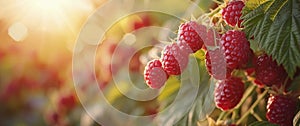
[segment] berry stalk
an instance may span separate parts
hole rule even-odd
[[[249,86],[246,90],[241,100],[237,106],[233,109],[226,112],[227,111],[222,111],[220,114],[219,118],[217,119],[217,123],[218,122],[225,119],[232,113],[232,119],[235,119],[237,115],[236,111],[243,105],[246,100],[255,90],[257,86],[256,86],[252,84],[252,85]]]
[[[241,106],[242,105],[243,105],[246,100],[252,93],[256,88],[256,86],[252,84],[251,83],[251,87],[250,85],[245,92],[245,93],[240,102],[235,108],[236,109],[240,108]]]
[[[252,114],[250,115],[253,115],[257,120],[258,121],[263,121],[263,119],[257,114],[252,110],[250,113]]]
[[[245,113],[246,114],[242,114],[244,115],[238,120],[236,124],[238,125],[249,115],[252,110],[253,112],[253,110],[265,96],[268,92],[268,90],[265,90],[258,98],[253,104]]]
[[[211,17],[215,15],[217,13],[223,8],[224,8],[224,7],[220,5],[221,6],[219,6],[209,13],[208,14],[209,17]]]

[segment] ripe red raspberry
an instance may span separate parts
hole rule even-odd
[[[230,77],[232,70],[227,68],[226,65],[225,56],[223,52],[219,49],[215,49],[217,50],[208,50],[206,53],[206,66],[207,70],[211,76],[215,78],[215,79],[222,80],[227,78]]]
[[[223,50],[225,53],[226,62],[226,66],[231,69],[241,68],[242,67],[246,65],[248,61],[251,54],[250,44],[246,38],[245,34],[241,31],[231,30],[222,35],[221,40],[222,52]]]
[[[137,30],[144,27],[150,26],[152,23],[152,18],[151,20],[152,17],[148,15],[142,15],[141,17],[140,15],[140,20],[135,20],[133,23],[133,30]]]
[[[163,50],[161,58],[163,66],[163,68],[167,73],[169,75],[177,75],[181,74],[183,70],[187,67],[188,61],[188,53],[184,51],[186,50],[181,50],[177,44],[175,43],[173,43],[173,44],[165,46],[164,50]]]
[[[278,65],[275,60],[274,62],[272,59],[273,58],[265,54],[261,54],[263,55],[258,56],[256,60],[255,68],[256,78],[256,82],[260,85],[264,85],[262,84],[269,86],[275,85],[279,87],[284,83],[285,79],[287,76],[287,74],[283,67],[284,66],[278,66]]]
[[[192,21],[184,23],[179,26],[178,37],[178,42],[180,46],[181,47],[185,47],[182,49],[186,49],[188,52],[192,53],[198,51],[203,45],[203,41],[196,31],[195,30],[195,29],[200,27],[199,26],[196,21]]]
[[[229,110],[235,107],[240,101],[243,95],[244,91],[244,84],[240,78],[232,77],[227,79],[226,79],[219,82],[216,87],[215,90],[215,100],[216,106],[224,111]]]
[[[292,97],[284,95],[271,95],[268,100],[267,105],[267,111],[266,116],[269,122],[277,124],[281,126],[292,126],[293,118],[295,114],[297,107],[297,100]]]
[[[233,2],[229,2],[225,8],[223,8],[222,13],[222,17],[227,23],[228,24],[232,26],[236,26],[234,25],[238,24],[238,27],[241,27],[242,18],[241,20],[240,18],[242,14],[242,10],[245,5],[242,1],[231,1]]]
[[[206,32],[205,37],[207,37],[203,39],[204,41],[204,46],[203,44],[202,49],[206,51],[207,50],[209,50],[206,48],[215,48],[216,46],[220,46],[220,39],[222,35],[221,34],[217,34],[215,30],[214,32],[212,29],[210,29]],[[215,31],[215,35],[214,33]]]
[[[158,89],[162,87],[164,85],[168,78],[168,76],[164,70],[163,71],[162,65],[160,61],[161,60],[154,59],[156,60],[153,60],[149,62],[148,63],[145,68],[144,73],[144,79],[149,87],[154,89]]]
[[[61,115],[57,112],[50,112],[48,113],[47,113],[46,117],[46,121],[48,124],[49,125],[61,125],[63,123],[62,118],[63,118],[62,115]]]
[[[75,94],[72,93],[64,96],[61,96],[58,101],[58,111],[63,112],[69,112],[74,108],[76,107],[77,101]]]

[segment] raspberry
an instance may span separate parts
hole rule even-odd
[[[144,27],[150,26],[152,22],[151,19],[152,18],[148,15],[142,15],[141,17],[140,15],[140,20],[138,20],[134,21],[133,25],[133,29],[136,30],[137,30]]]
[[[248,61],[251,54],[250,44],[246,38],[245,34],[241,31],[231,30],[222,35],[221,39],[222,51],[224,51],[225,52],[226,66],[231,69],[234,69],[242,67],[246,65]]]
[[[156,60],[153,60],[147,63],[147,64],[144,71],[144,79],[149,87],[154,89],[158,89],[162,87],[167,80],[168,79],[168,75],[166,73],[163,69],[162,66],[162,62],[161,64],[160,60],[154,59]]]
[[[69,112],[75,107],[76,107],[77,102],[75,94],[72,93],[61,97],[58,102],[58,111],[63,112]]]
[[[62,122],[62,118],[61,120],[62,116],[57,112],[49,112],[48,114],[47,112],[46,120],[49,126],[50,125],[59,125],[60,124],[61,126]]]
[[[216,79],[221,80],[228,78],[231,74],[232,70],[227,68],[224,54],[220,49],[217,49],[212,51],[208,50],[206,53],[206,66],[208,71],[210,75]]]
[[[229,110],[235,107],[240,101],[243,95],[244,91],[244,84],[240,78],[232,77],[221,81],[220,81],[215,89],[215,100],[216,106],[224,111]]]
[[[277,124],[281,126],[292,126],[293,118],[295,114],[297,107],[297,100],[292,97],[291,97],[284,95],[271,95],[268,100],[267,105],[267,111],[266,116],[269,122]]]
[[[215,48],[216,46],[220,46],[220,41],[219,41],[222,35],[220,34],[215,34],[213,33],[217,31],[214,31],[210,29],[210,31],[209,29],[207,33],[206,31],[206,36],[205,36],[206,38],[204,40],[204,45],[202,47],[203,50],[209,50],[206,48]]]
[[[287,77],[287,74],[283,67],[284,66],[278,66],[278,65],[275,60],[274,62],[272,59],[273,58],[265,54],[261,54],[263,55],[258,56],[256,60],[255,68],[256,78],[256,82],[260,83],[260,85],[265,84],[263,85],[270,86],[275,85],[280,87],[284,82],[286,77]]]
[[[240,18],[242,14],[241,12],[243,8],[246,5],[241,1],[231,1],[233,2],[229,2],[225,8],[223,8],[222,13],[222,17],[226,22],[228,24],[232,26],[236,26],[234,25],[238,24],[238,27],[241,27],[242,18],[241,20]]]
[[[187,67],[188,61],[188,53],[183,50],[182,51],[176,43],[174,43],[170,45],[167,45],[164,49],[162,53],[162,58],[161,56],[163,67],[163,68],[167,73],[169,75],[177,75],[181,74],[183,70]]]
[[[179,45],[184,47],[184,49],[188,50],[190,53],[195,52],[202,48],[203,44],[203,40],[201,38],[195,30],[195,29],[200,27],[198,25],[195,21],[192,21],[184,23],[179,26],[178,37],[178,39]]]

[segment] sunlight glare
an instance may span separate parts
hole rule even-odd
[[[74,30],[77,23],[78,23],[82,20],[84,16],[88,15],[94,8],[91,2],[86,0],[21,0],[18,2],[12,2],[6,1],[6,6],[0,7],[0,18],[4,19],[7,23],[16,22],[23,22],[27,26],[37,31],[44,31],[49,32],[58,31],[62,31],[70,30],[71,32],[75,32]],[[4,0],[0,0],[0,2],[4,4]]]
[[[56,11],[61,4],[62,4],[61,1],[62,0],[32,0],[33,5],[37,8],[42,9],[40,10],[51,12]]]
[[[19,42],[23,40],[27,37],[28,33],[28,29],[27,28],[24,24],[18,22],[13,24],[9,27],[8,32],[9,36],[14,40],[17,42]]]

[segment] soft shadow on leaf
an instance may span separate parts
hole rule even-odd
[[[167,101],[171,101],[175,98],[171,95],[173,94],[177,94],[178,92],[179,86],[180,88],[180,83],[178,79],[176,77],[172,76],[170,76],[166,83],[166,85],[165,85],[163,90],[158,97],[158,101],[159,103]]]
[[[158,123],[158,125],[174,125],[183,126],[181,125],[190,126],[195,126],[199,120],[204,120],[215,108],[213,96],[215,80],[210,80],[210,76],[208,74],[206,69],[204,60],[196,59],[191,58],[188,67],[184,72],[181,78],[181,87],[179,92],[174,102],[177,102],[172,104],[162,112],[158,114],[156,120]]]
[[[296,94],[299,93],[300,93],[300,76],[295,77],[292,81],[290,87],[289,85],[288,91],[295,91],[297,92],[292,92]]]
[[[214,93],[215,83],[217,83],[213,80],[211,80],[210,84],[206,85],[202,85],[200,86],[199,95],[197,98],[197,101],[195,105],[195,112],[194,116],[196,117],[196,121],[201,121],[207,118],[205,117],[210,114],[215,109],[214,100]]]
[[[194,103],[196,99],[198,91],[199,83],[199,70],[197,60],[194,58],[190,58],[188,68],[182,73],[181,78],[181,84],[178,92],[176,97],[170,105],[165,108],[161,108],[161,110],[155,119],[158,125],[163,126],[169,125],[173,125],[180,120],[187,114]],[[192,69],[196,69],[197,70],[192,70]],[[175,94],[171,94],[169,95],[173,95]]]
[[[169,125],[167,126],[175,124],[178,120],[179,120],[187,113],[194,101],[197,95],[198,88],[196,88],[191,84],[184,81],[182,81],[181,87],[173,103],[171,104],[166,108],[161,111],[156,118],[158,125],[164,126]]]
[[[214,94],[213,96],[215,83],[214,81],[210,81],[213,83],[205,85],[207,84],[200,85],[199,90],[199,92],[196,100],[188,114],[186,114],[184,118],[188,117],[186,121],[182,120],[184,121],[186,126],[193,126],[197,125],[197,122],[202,121],[203,121],[208,118],[206,117],[213,112],[212,111],[215,109],[214,100]]]

